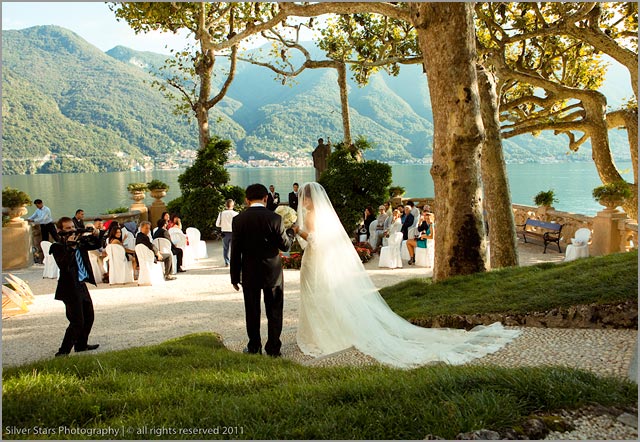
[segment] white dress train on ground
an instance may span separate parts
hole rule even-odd
[[[298,223],[308,234],[307,240],[298,239],[305,249],[300,272],[301,288],[297,344],[306,355],[319,356],[333,353],[353,346],[360,351],[387,365],[403,368],[409,368],[440,361],[451,364],[460,364],[496,351],[518,336],[519,330],[505,330],[499,322],[488,326],[479,326],[470,331],[438,328],[430,329],[415,326],[393,312],[388,306],[372,282],[336,214],[323,188],[317,183],[304,183],[299,192]]]

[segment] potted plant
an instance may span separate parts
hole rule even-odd
[[[2,206],[7,208],[10,219],[16,219],[27,213],[26,205],[32,205],[32,201],[28,194],[20,190],[8,187],[5,187],[2,192]]]
[[[623,204],[625,200],[632,197],[632,192],[628,184],[623,179],[618,181],[599,186],[593,189],[592,194],[595,200],[600,204],[606,207],[607,210],[615,210],[619,205]]]
[[[164,197],[169,189],[169,186],[165,183],[157,179],[154,179],[147,184],[147,188],[151,191],[151,196],[158,200]]]
[[[128,183],[127,189],[131,194],[131,198],[135,203],[139,203],[145,198],[145,193],[148,189],[147,184],[138,182],[139,183]]]
[[[546,191],[540,191],[534,198],[534,203],[538,206],[551,207],[553,203],[559,201],[555,197],[554,190],[550,190]]]
[[[401,197],[405,192],[406,191],[404,187],[400,186],[391,186],[389,189],[389,191],[392,197]]]

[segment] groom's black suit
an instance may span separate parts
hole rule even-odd
[[[290,249],[294,237],[285,232],[281,216],[261,206],[253,206],[233,218],[230,264],[231,284],[242,284],[244,297],[247,330],[249,341],[247,348],[250,353],[259,353],[261,349],[260,322],[260,290],[264,292],[265,309],[268,320],[268,339],[264,349],[268,355],[280,355],[283,308],[283,274],[279,250],[286,251]]]

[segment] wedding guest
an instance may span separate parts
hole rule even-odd
[[[225,267],[229,265],[230,261],[229,257],[229,253],[231,245],[232,231],[232,219],[239,214],[234,209],[235,202],[231,199],[228,199],[225,204],[225,210],[219,213],[216,222],[216,227],[220,228],[223,236],[223,256]]]
[[[171,215],[167,212],[163,212],[161,216],[166,222],[166,228],[167,230],[173,227],[173,223]]]
[[[82,209],[78,209],[77,211],[76,209],[75,215],[72,221],[76,230],[79,229],[83,229],[85,228],[84,219],[84,212]]]
[[[110,227],[109,234],[107,240],[107,244],[114,244],[121,245],[125,250],[125,255],[127,260],[131,260],[134,271],[137,269],[137,264],[136,259],[135,250],[129,249],[125,246],[124,241],[123,232],[121,227],[119,227],[117,223],[112,223]]]
[[[136,245],[143,244],[153,252],[157,260],[162,261],[164,265],[164,276],[165,280],[175,280],[176,278],[171,275],[172,265],[172,254],[161,254],[155,245],[151,241],[150,237],[151,227],[151,223],[148,221],[142,221],[139,228],[139,232],[136,237]]]
[[[369,242],[372,247],[374,251],[378,248],[379,242],[382,237],[385,228],[385,224],[388,218],[386,211],[386,207],[383,205],[379,205],[379,213],[377,218],[375,222],[371,223],[369,228],[370,232]]]
[[[408,240],[408,231],[413,227],[414,221],[414,217],[411,212],[413,208],[411,205],[407,204],[404,208],[404,219],[402,223],[401,231],[403,234],[403,240]]]
[[[293,186],[293,191],[289,193],[288,199],[289,205],[293,210],[297,211],[298,205],[298,190],[299,186],[298,183],[294,183]]]
[[[275,188],[274,185],[270,185],[269,188],[269,192],[267,196],[267,209],[274,211],[278,206],[280,202],[280,197],[279,193],[275,192]]]
[[[385,211],[390,219],[392,218],[393,214],[393,210],[389,201],[388,201],[384,203],[385,209]]]
[[[30,223],[39,225],[41,236],[41,241],[50,241],[51,236],[51,242],[55,242],[59,240],[58,234],[52,217],[51,211],[48,207],[44,205],[42,199],[37,199],[33,202],[36,206],[36,211],[29,217],[26,220]],[[40,251],[39,255],[44,258],[40,245],[38,243],[38,247]]]
[[[409,252],[410,258],[408,262],[409,265],[413,265],[415,262],[415,248],[427,248],[427,239],[431,239],[433,237],[431,228],[432,220],[429,212],[423,211],[422,213],[421,222],[418,227],[416,237],[409,239],[406,244]]]
[[[402,226],[401,217],[402,211],[399,209],[395,209],[392,214],[393,215],[389,219],[388,227],[386,228],[384,232],[383,245],[386,246],[388,245],[388,238],[392,235],[396,233],[401,231]]]
[[[187,272],[182,268],[183,254],[183,250],[175,246],[171,240],[171,236],[166,228],[166,220],[162,217],[157,223],[157,228],[153,236],[154,239],[159,238],[165,238],[170,242],[171,246],[171,253],[176,256],[177,264],[177,272]]]

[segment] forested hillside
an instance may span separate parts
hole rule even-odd
[[[152,74],[166,59],[164,55],[117,47],[104,53],[72,32],[56,26],[40,26],[17,31],[2,31],[3,133],[3,173],[8,174],[125,170],[154,158],[178,156],[182,149],[197,149],[197,131],[193,120],[173,114],[173,105],[151,86]],[[335,72],[331,70],[313,70],[305,72],[289,84],[282,86],[268,69],[240,62],[237,75],[226,97],[210,114],[211,133],[231,139],[240,159],[277,159],[286,164],[286,158],[308,158],[319,136],[336,142],[342,138],[340,104]],[[391,162],[420,160],[431,155],[432,134],[431,111],[426,80],[420,66],[405,66],[397,78],[382,74],[375,75],[368,87],[360,88],[350,81],[350,99],[353,136],[364,135],[377,147],[366,153],[367,157]],[[579,152],[567,155],[567,138],[545,133],[539,137],[523,136],[505,141],[505,158],[511,162],[589,160],[592,152],[584,145]],[[618,158],[629,158],[629,150],[624,131],[611,131],[612,145]],[[215,79],[220,85],[222,75]]]

